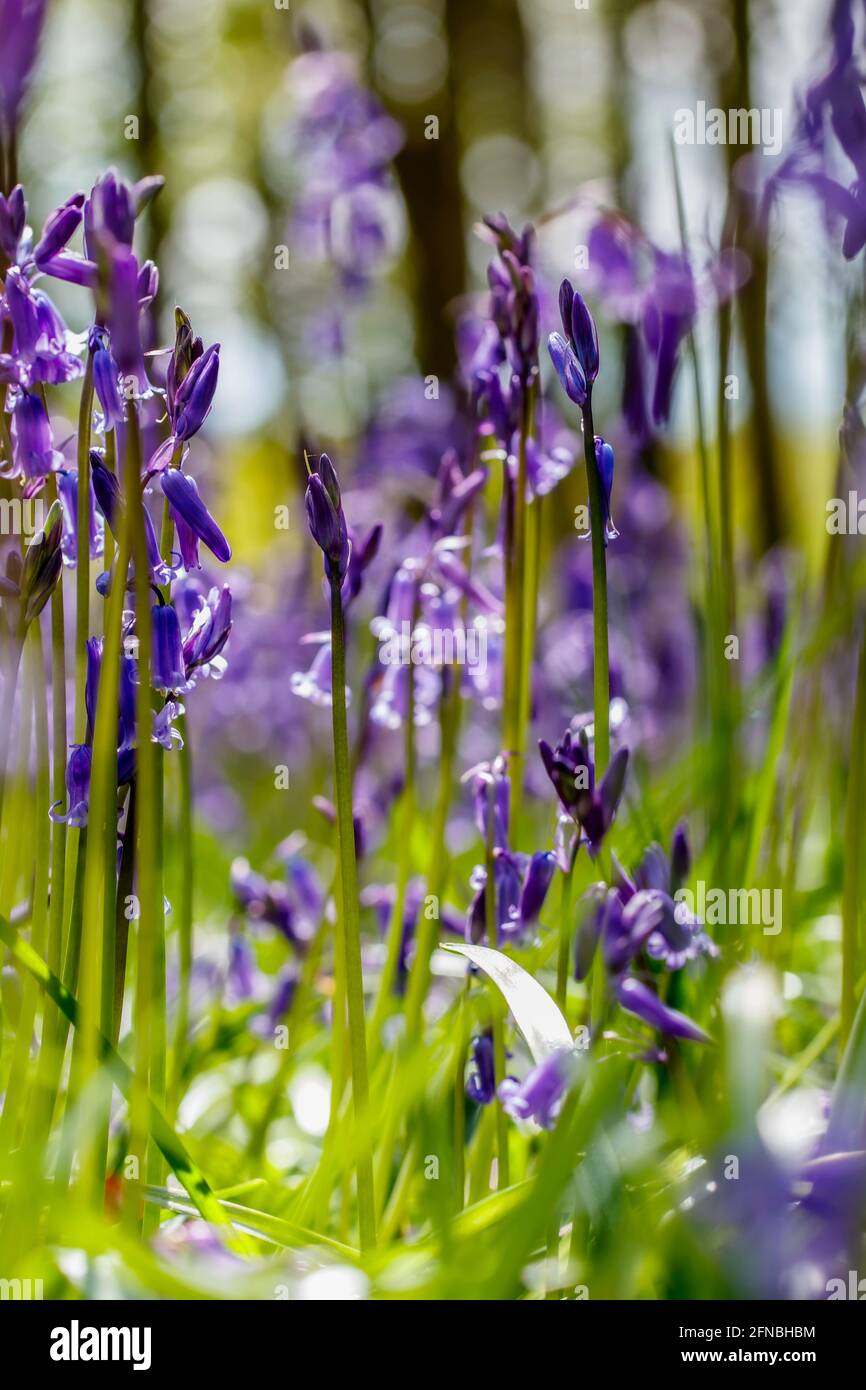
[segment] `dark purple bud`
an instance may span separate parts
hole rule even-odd
[[[574,289],[567,277],[561,282],[559,293],[559,308],[563,331],[566,339],[570,339],[572,332],[572,309],[574,298]]]
[[[42,236],[33,251],[33,260],[40,269],[44,269],[47,262],[64,249],[80,223],[82,216],[83,194],[77,194],[53,212],[44,225]]]
[[[96,502],[116,540],[123,506],[118,478],[105,465],[100,454],[96,451],[90,451],[91,475]]]
[[[180,535],[182,524],[188,528],[188,533],[202,541],[221,562],[227,562],[231,557],[231,548],[226,538],[200,498],[194,480],[179,469],[167,469],[160,476],[162,490],[168,501]]]
[[[675,829],[672,842],[671,857],[670,891],[673,896],[688,878],[691,866],[691,852],[685,823],[680,822]]]
[[[593,318],[582,296],[575,290],[572,302],[571,331],[571,343],[589,385],[595,381],[599,368],[599,350],[596,326]]]
[[[342,504],[339,482],[333,464],[327,454],[321,454],[314,468],[322,482],[336,511],[340,511]]]
[[[667,1035],[708,1044],[712,1040],[700,1027],[682,1013],[665,1005],[651,988],[632,976],[625,976],[616,985],[616,995],[622,1007],[633,1013],[654,1028]]]
[[[611,824],[623,792],[629,758],[629,750],[625,746],[616,752],[602,780],[599,791],[602,810],[605,822],[605,830]]]
[[[549,887],[556,869],[556,858],[552,852],[536,852],[531,857],[522,888],[519,902],[518,915],[521,927],[526,928],[532,925],[537,919],[543,906]]]
[[[8,261],[14,263],[17,259],[19,243],[23,235],[26,222],[26,204],[22,186],[18,183],[7,198],[0,194],[0,248]]]
[[[210,411],[217,384],[219,369],[219,354],[220,346],[217,342],[198,356],[184,376],[177,389],[174,402],[174,436],[180,440],[189,440],[199,431]]]
[[[474,1037],[472,1044],[472,1058],[475,1069],[468,1078],[466,1084],[466,1092],[470,1099],[481,1105],[490,1104],[495,1098],[496,1091],[495,1082],[494,1050],[492,1036],[488,1033]]]
[[[559,333],[551,333],[548,340],[548,351],[560,382],[569,398],[580,407],[586,404],[588,394],[585,374],[575,354],[570,346]]]
[[[149,175],[142,178],[135,183],[132,189],[132,199],[135,211],[136,217],[140,216],[143,210],[150,204],[163,188],[165,183],[164,177],[159,175]]]
[[[305,495],[305,506],[311,534],[325,555],[327,566],[341,581],[347,570],[350,556],[350,546],[345,518],[339,499],[339,488],[336,505],[318,471],[310,475]]]
[[[175,345],[170,358],[166,374],[166,393],[169,416],[173,421],[176,417],[175,402],[177,392],[196,360],[203,355],[203,347],[202,340],[194,335],[190,319],[178,305],[175,310]]]

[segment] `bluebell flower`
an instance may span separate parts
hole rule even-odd
[[[324,554],[326,574],[342,581],[348,569],[351,548],[338,480],[330,458],[324,454],[310,464],[305,499],[307,518],[311,535]]]
[[[473,1065],[475,1069],[468,1077],[466,1083],[466,1092],[470,1099],[481,1105],[488,1105],[496,1098],[494,1055],[494,1046],[490,1032],[474,1037],[471,1045]]]
[[[189,628],[183,639],[183,653],[188,680],[197,672],[217,678],[223,674],[226,664],[220,655],[228,639],[232,626],[232,595],[227,585],[221,589],[211,588],[206,598],[200,597]]]
[[[152,635],[152,666],[151,677],[154,687],[165,692],[183,690],[187,684],[183,651],[178,616],[172,604],[159,603],[151,609]]]
[[[60,814],[57,809],[62,803],[58,801],[52,804],[48,814],[53,821],[67,824],[72,827],[83,827],[87,824],[92,757],[92,749],[88,744],[74,746],[71,750],[66,769],[67,809],[66,814]]]
[[[542,1062],[534,1067],[521,1083],[509,1077],[499,1084],[498,1094],[505,1111],[514,1118],[525,1121],[532,1120],[544,1129],[552,1128],[561,1109],[563,1100],[576,1071],[575,1055],[571,1050],[562,1048],[555,1051]]]
[[[165,470],[160,476],[161,489],[168,501],[171,514],[176,525],[184,567],[188,570],[200,567],[198,548],[199,541],[205,544],[217,559],[225,563],[231,558],[231,548],[224,534],[200,498],[195,480],[175,467]]]
[[[544,740],[538,741],[542,761],[564,809],[580,826],[592,853],[598,850],[613,821],[623,792],[629,756],[627,748],[618,749],[600,783],[596,787],[594,763],[590,757],[586,735],[582,728],[575,737],[570,727],[554,749]]]

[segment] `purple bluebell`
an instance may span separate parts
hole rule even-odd
[[[269,881],[262,875],[252,870],[247,860],[239,858],[232,863],[230,877],[231,887],[236,897],[252,922],[266,922],[275,927],[290,941],[297,943],[295,928],[295,910],[287,885],[278,881]]]
[[[499,755],[493,762],[480,764],[463,775],[462,781],[471,783],[475,823],[480,837],[485,844],[490,842],[493,848],[506,849],[508,845],[510,817],[510,782],[506,760]]]
[[[296,695],[321,708],[330,708],[332,703],[332,687],[331,644],[328,636],[317,643],[317,650],[308,671],[294,671],[290,678],[290,690]],[[347,690],[347,703],[351,694]]]
[[[216,343],[203,352],[193,363],[180,382],[173,400],[173,435],[177,441],[187,441],[199,431],[210,412],[218,380],[220,344]]]
[[[604,539],[605,545],[611,540],[616,539],[619,535],[611,515],[611,495],[614,472],[614,453],[612,448],[601,436],[595,436],[594,443],[594,449],[597,468],[601,482],[604,513]]]
[[[496,941],[487,944],[500,945],[504,942],[519,941],[538,920],[556,867],[555,856],[549,852],[539,852],[529,855],[498,847],[493,852],[493,868]],[[466,940],[477,943],[487,939],[487,869],[483,864],[474,868],[469,882],[474,894],[467,913]]]
[[[563,1048],[552,1052],[545,1060],[534,1067],[521,1083],[509,1077],[500,1083],[498,1093],[504,1109],[514,1118],[526,1121],[533,1120],[544,1129],[552,1129],[560,1110],[564,1097],[575,1074],[575,1057],[573,1052]]]
[[[581,827],[591,850],[595,852],[601,844],[612,823],[623,792],[629,756],[628,749],[622,748],[616,752],[600,784],[596,788],[594,764],[589,755],[588,742],[583,728],[576,737],[570,727],[554,749],[544,740],[538,741],[542,761],[564,809]]]
[[[484,218],[481,234],[496,247],[497,255],[488,267],[488,282],[490,289],[490,317],[499,332],[505,356],[523,391],[537,372],[539,325],[539,299],[535,275],[530,262],[533,238],[532,228],[528,226],[518,235],[502,213]]]
[[[670,416],[674,379],[682,345],[695,323],[698,305],[694,274],[686,256],[681,253],[667,253],[656,250],[654,276],[645,301],[643,313],[644,335],[655,365],[655,384],[652,402],[652,414],[656,423],[666,423]]]
[[[46,295],[34,287],[19,268],[13,267],[7,271],[5,282],[5,305],[12,327],[12,355],[20,365],[19,378],[22,384],[62,384],[81,375],[83,368],[79,356],[82,342],[70,333],[55,307]]]
[[[213,586],[206,597],[201,596],[190,626],[183,639],[183,655],[188,680],[194,671],[200,670],[205,674],[222,674],[226,666],[220,655],[228,639],[232,626],[232,595],[227,585],[220,590]]]
[[[305,496],[305,505],[310,533],[324,554],[326,575],[342,582],[348,568],[351,548],[338,480],[330,458],[323,454],[309,465],[309,474]]]
[[[105,433],[124,421],[125,413],[120,387],[120,372],[107,344],[107,335],[100,328],[94,328],[90,335],[90,347],[92,354],[93,386],[102,410],[103,420],[102,428]]]
[[[474,1037],[471,1046],[474,1069],[466,1080],[466,1093],[470,1099],[481,1105],[488,1105],[496,1098],[494,1055],[494,1048],[492,1036],[489,1032]]]
[[[168,699],[161,708],[153,716],[151,728],[151,740],[161,746],[167,751],[184,748],[184,741],[181,732],[175,725],[177,720],[185,713],[185,706],[176,700]]]
[[[626,975],[617,981],[615,988],[618,1001],[623,1007],[666,1035],[704,1043],[710,1042],[708,1035],[687,1016],[666,1005],[650,987],[631,975]]]
[[[57,482],[59,497],[63,510],[63,539],[62,543],[64,562],[71,567],[77,563],[79,545],[78,524],[78,470],[60,469],[57,474]],[[93,558],[103,553],[104,531],[102,514],[96,506],[92,483],[90,478],[88,482],[90,495],[89,514],[89,553]]]
[[[229,955],[226,980],[228,993],[233,1002],[245,1001],[254,997],[256,991],[255,980],[256,968],[254,951],[246,935],[239,931],[231,931],[229,938]]]
[[[25,230],[27,219],[27,208],[22,185],[17,184],[7,196],[0,192],[0,251],[10,265],[17,263],[19,255],[19,246]]]
[[[0,48],[0,133],[7,142],[14,138],[21,105],[35,61],[46,9],[45,0],[0,0],[0,33],[2,37]]]
[[[585,407],[588,397],[588,387],[583,370],[570,344],[558,332],[552,332],[548,339],[548,351],[555,370],[562,386],[570,400],[580,407]]]
[[[148,397],[151,393],[142,346],[141,319],[140,267],[136,256],[124,246],[114,241],[104,241],[105,281],[98,299],[109,330],[112,355],[124,380],[125,393],[133,392],[138,399]]]
[[[194,480],[179,469],[172,468],[164,471],[160,476],[160,483],[164,495],[168,500],[171,513],[177,527],[183,562],[186,569],[200,567],[198,555],[199,540],[208,547],[218,560],[226,563],[231,557],[231,547],[214,519],[201,500]]]
[[[378,554],[383,532],[382,524],[377,522],[363,538],[350,527],[348,532],[350,544],[350,553],[349,562],[343,584],[342,591],[344,610],[355,600],[361,591],[367,569],[372,565]]]
[[[185,665],[178,616],[172,604],[161,604],[154,605],[151,611],[152,633],[152,682],[155,687],[165,692],[183,690],[186,686]]]
[[[274,989],[265,1011],[255,1019],[252,1026],[255,1033],[260,1037],[273,1041],[274,1031],[286,1016],[291,1008],[297,990],[299,979],[299,972],[293,965],[283,966],[277,976]]]
[[[96,503],[115,539],[119,540],[119,530],[124,513],[125,506],[117,476],[104,465],[102,453],[93,449],[90,454],[91,476]],[[153,578],[164,584],[169,576],[161,556],[159,544],[148,507],[143,505],[142,514],[149,565]],[[100,592],[105,592],[96,581]]]
[[[157,175],[148,175],[132,185],[112,168],[99,175],[83,208],[85,253],[91,261],[96,261],[107,238],[128,250],[132,247],[136,219],[164,186],[164,179]]]
[[[559,308],[565,337],[579,366],[587,386],[590,390],[598,374],[599,368],[599,351],[597,331],[594,320],[581,294],[575,290],[568,279],[563,279],[559,293]]]
[[[74,746],[71,750],[66,769],[67,811],[61,815],[57,809],[62,803],[58,800],[50,807],[49,816],[53,821],[67,824],[72,827],[83,827],[87,825],[92,757],[92,749],[88,744]]]

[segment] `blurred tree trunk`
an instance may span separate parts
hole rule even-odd
[[[513,0],[445,0],[444,25],[449,67],[441,90],[413,105],[390,101],[390,110],[406,130],[406,143],[395,162],[407,205],[414,255],[417,354],[422,371],[448,379],[456,366],[452,306],[467,290],[466,231],[460,173],[461,160],[469,144],[488,135],[508,133],[535,147],[533,105],[527,70],[527,44],[519,4]],[[438,137],[432,139],[427,117],[438,119]],[[368,0],[364,6],[369,18],[372,10]]]
[[[149,0],[132,0],[132,46],[137,62],[134,112],[139,119],[139,139],[131,143],[131,153],[136,160],[138,177],[166,172],[161,167],[162,155],[158,125],[155,110],[149,10]],[[159,254],[167,227],[167,211],[164,190],[150,205],[138,231],[138,247],[141,259],[152,258],[159,264]]]
[[[753,230],[747,213],[736,218],[739,242],[751,259],[752,275],[738,297],[743,343],[752,391],[751,445],[754,471],[759,491],[759,514],[757,518],[757,539],[761,549],[768,549],[783,536],[786,528],[779,488],[778,453],[768,378],[767,318],[769,270],[766,239],[760,231]],[[726,109],[753,106],[750,41],[750,0],[731,0],[731,19],[735,40],[736,64],[722,88],[722,104]],[[728,143],[726,148],[730,178],[734,163],[741,153],[737,146]],[[729,183],[731,200],[726,227],[726,236],[734,226],[733,201],[737,196]]]

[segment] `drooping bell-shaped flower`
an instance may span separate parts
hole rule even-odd
[[[598,849],[613,820],[623,791],[629,755],[627,748],[617,750],[600,784],[596,787],[594,763],[589,755],[588,743],[584,729],[575,737],[570,727],[554,749],[544,740],[539,741],[539,748],[546,770],[564,809],[581,827],[592,852]]]
[[[197,485],[193,479],[179,469],[171,468],[164,471],[160,477],[161,488],[169,503],[171,513],[176,525],[184,566],[188,569],[200,567],[198,555],[198,542],[204,543],[217,559],[225,563],[231,558],[231,548],[225,536],[199,496]]]
[[[532,1069],[521,1083],[508,1077],[499,1084],[499,1097],[506,1112],[516,1119],[533,1120],[544,1129],[552,1128],[561,1108],[564,1097],[575,1072],[575,1057],[572,1051],[562,1048],[553,1052],[543,1061]]]
[[[158,604],[151,609],[153,643],[152,650],[152,682],[155,688],[166,692],[181,690],[187,685],[179,622],[176,611],[171,604]]]
[[[67,811],[61,815],[57,809],[62,803],[57,800],[49,810],[49,815],[52,821],[64,823],[72,827],[82,827],[87,826],[92,758],[92,750],[90,745],[76,745],[71,749],[66,770]]]

